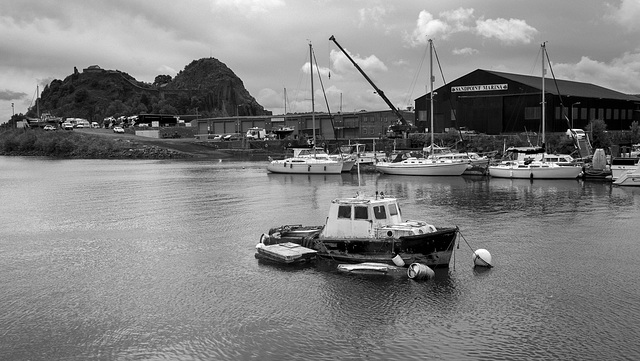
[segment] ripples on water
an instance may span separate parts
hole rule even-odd
[[[528,181],[462,177],[402,177],[370,174],[330,176],[284,175],[267,174],[262,163],[163,161],[47,160],[0,157],[0,305],[0,359],[179,359],[342,360],[435,359],[564,359],[639,359],[636,339],[640,339],[640,293],[635,266],[640,255],[640,189],[617,188],[605,183],[573,181]],[[354,195],[360,189],[383,192],[401,198],[405,217],[460,227],[463,237],[450,270],[438,270],[434,281],[415,282],[402,275],[378,277],[337,274],[334,263],[323,261],[312,267],[281,267],[258,262],[253,256],[260,233],[284,223],[322,224],[332,198]],[[491,251],[496,267],[490,270],[472,269],[470,253],[479,247]]]

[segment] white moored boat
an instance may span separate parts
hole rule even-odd
[[[443,176],[461,176],[469,166],[469,164],[465,162],[454,162],[450,160],[440,160],[433,158],[422,158],[410,157],[401,161],[393,162],[380,162],[376,164],[376,170],[384,174],[401,175]]]
[[[624,173],[612,183],[615,185],[624,186],[640,186],[640,167],[636,167],[636,169],[632,171],[629,171]]]
[[[342,158],[337,159],[333,159],[327,155],[324,151],[321,152],[315,147],[310,150],[307,148],[300,148],[294,149],[294,156],[280,160],[271,160],[267,168],[268,171],[273,173],[306,174],[338,174],[342,173],[345,166]],[[313,128],[312,139],[316,140],[315,125],[315,111],[313,91],[313,66],[310,67],[311,79],[311,93],[312,115],[312,124]],[[310,60],[311,65],[313,56],[311,44],[309,44]]]
[[[498,164],[489,166],[489,172],[490,176],[500,178],[539,179],[574,179],[581,175],[582,171],[582,167],[576,163],[568,162],[566,157],[554,156],[557,161],[547,161],[547,159],[551,159],[545,151],[544,147],[513,147],[508,149],[505,155],[509,156],[509,151],[511,151],[511,155],[515,154],[515,159],[508,160],[504,160]],[[542,121],[542,143],[545,144],[545,115],[546,111],[545,102],[545,56],[546,52],[545,45],[543,42],[542,47]]]

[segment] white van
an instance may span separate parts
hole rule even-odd
[[[585,138],[586,136],[586,134],[584,130],[582,129],[568,129],[566,132],[566,134],[568,138],[572,138],[574,136],[577,138],[575,139],[581,140]]]

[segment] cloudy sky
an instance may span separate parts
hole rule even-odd
[[[13,102],[16,113],[24,113],[34,101],[38,84],[41,91],[52,79],[63,79],[72,73],[74,66],[80,69],[96,64],[103,68],[125,71],[138,80],[151,83],[158,74],[174,76],[193,60],[209,57],[217,58],[231,68],[261,105],[277,114],[283,113],[286,98],[287,111],[310,112],[309,48],[312,44],[331,112],[388,109],[385,104],[329,38],[332,34],[397,107],[404,108],[426,92],[428,70],[427,39],[432,39],[447,83],[478,68],[532,75],[540,75],[540,44],[545,41],[556,78],[592,83],[627,93],[640,94],[640,0],[354,0],[25,0],[7,0],[0,7],[0,123],[10,119]],[[327,111],[323,95],[316,77],[316,111]],[[436,64],[436,87],[444,84]]]

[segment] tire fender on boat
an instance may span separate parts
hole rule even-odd
[[[433,225],[428,225],[428,228],[430,232],[436,232],[437,230],[435,226]]]
[[[270,237],[267,235],[263,233],[260,237],[260,239],[259,243],[265,245],[269,244],[267,243]]]

